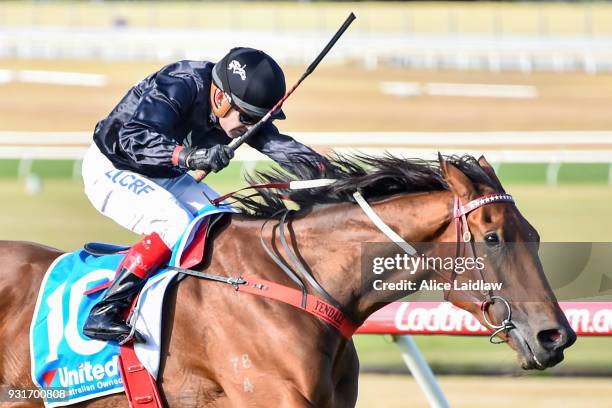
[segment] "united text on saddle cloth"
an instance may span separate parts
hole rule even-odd
[[[85,296],[84,292],[114,278],[117,266],[123,258],[122,254],[97,257],[80,250],[60,256],[53,262],[43,279],[32,322],[30,334],[32,369],[32,380],[40,389],[61,388],[68,394],[57,399],[47,399],[44,404],[49,407],[68,405],[106,395],[122,392],[124,388],[118,364],[119,348],[117,344],[92,340],[82,335],[82,327],[90,310],[103,297],[104,291]],[[156,378],[159,365],[159,346],[161,338],[161,304],[165,290],[176,275],[175,271],[162,269],[149,280],[142,292],[137,307],[139,311],[136,326],[144,335],[147,340],[147,345],[135,345],[136,353],[149,372]],[[174,249],[170,264],[177,266],[182,253],[194,237],[198,227],[204,219],[214,213],[236,211],[230,207],[220,207],[208,206],[203,209],[186,230]]]

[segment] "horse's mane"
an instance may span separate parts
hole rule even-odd
[[[297,204],[300,211],[307,211],[315,205],[348,202],[354,202],[352,195],[358,189],[367,200],[375,201],[400,193],[416,193],[449,190],[437,160],[407,159],[387,154],[381,157],[360,154],[355,155],[336,155],[328,158],[330,164],[324,170],[310,160],[299,159],[294,163],[292,172],[276,168],[247,175],[246,179],[249,184],[280,182],[326,178],[338,180],[327,187],[298,190],[257,189],[258,193],[255,197],[241,196],[236,198],[244,213],[259,218],[269,218],[287,208],[282,199],[288,199]],[[472,155],[444,156],[445,160],[457,167],[475,184],[487,185],[501,191],[501,186],[491,179]]]

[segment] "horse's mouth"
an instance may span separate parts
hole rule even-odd
[[[537,356],[523,336],[517,328],[509,331],[509,336],[513,341],[518,353],[519,365],[520,363],[522,369],[529,370],[533,369],[542,370],[555,365],[563,359],[563,355],[561,353],[561,358],[556,361],[558,359],[553,359],[549,361],[549,364],[544,363],[544,364],[539,361]]]

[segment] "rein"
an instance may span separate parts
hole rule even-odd
[[[278,224],[280,241],[288,257],[300,274],[302,278],[306,279],[313,289],[330,304],[347,316],[351,316],[316,280],[312,273],[307,269],[290,248],[285,235],[285,229],[286,219],[288,215],[293,210],[283,210],[283,213],[279,220]],[[301,288],[302,296],[301,307],[306,308],[307,289],[303,281],[293,269],[279,258],[267,245],[263,238],[263,233],[265,226],[270,219],[262,225],[260,232],[260,242],[265,251],[276,264]]]
[[[350,314],[320,285],[291,249],[286,239],[284,226],[288,215],[292,210],[286,209],[278,212],[264,222],[260,230],[260,242],[264,250],[276,264],[300,289],[295,289],[263,279],[249,276],[235,277],[228,277],[176,267],[167,267],[173,270],[200,278],[229,284],[237,291],[241,291],[277,300],[297,307],[319,318],[339,331],[346,339],[350,339],[358,327],[354,318],[349,318]],[[463,205],[459,197],[454,195],[453,218],[455,224],[457,245],[456,256],[460,256],[462,243],[466,244],[475,257],[475,244],[467,220],[469,213],[485,205],[502,202],[514,203],[513,196],[503,193],[497,193],[480,197]],[[493,331],[489,339],[492,344],[504,343],[504,340],[497,340],[496,336],[502,332],[506,334],[515,327],[512,321],[512,310],[508,301],[503,297],[493,294],[489,289],[480,305],[484,321]],[[217,205],[243,191],[249,189],[265,189],[270,188],[291,190],[322,187],[332,184],[335,179],[316,179],[312,180],[268,183],[252,185],[229,193],[211,200],[212,204]],[[417,251],[386,224],[376,213],[358,190],[352,196],[364,213],[380,231],[409,255],[415,255]],[[263,232],[267,224],[282,212],[277,225],[281,243],[287,255],[299,274],[271,250],[263,239]],[[498,326],[488,318],[488,308],[499,300],[507,310],[506,318]],[[321,297],[308,293],[304,280],[305,279]],[[451,281],[455,279],[457,274],[453,269]],[[485,282],[483,271],[480,269],[481,279]]]

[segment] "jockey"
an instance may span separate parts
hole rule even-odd
[[[84,334],[93,339],[122,341],[126,339],[132,328],[120,317],[149,275],[170,258],[172,248],[196,213],[209,202],[208,198],[219,196],[204,183],[198,183],[188,174],[187,170],[219,171],[227,166],[234,154],[227,144],[244,133],[261,118],[286,94],[285,76],[279,65],[264,52],[249,48],[234,48],[217,63],[197,61],[180,61],[169,65],[133,86],[108,116],[96,125],[93,138],[94,142],[84,157],[82,173],[86,195],[97,210],[126,228],[144,237],[130,249],[119,266],[115,279],[100,302],[93,307],[83,329]],[[278,131],[269,121],[246,142],[285,168],[291,170],[292,162],[305,160],[316,163],[323,169],[329,165],[326,159],[311,149]],[[275,119],[286,119],[283,110],[278,110],[271,116]],[[138,334],[135,340],[142,340]]]

